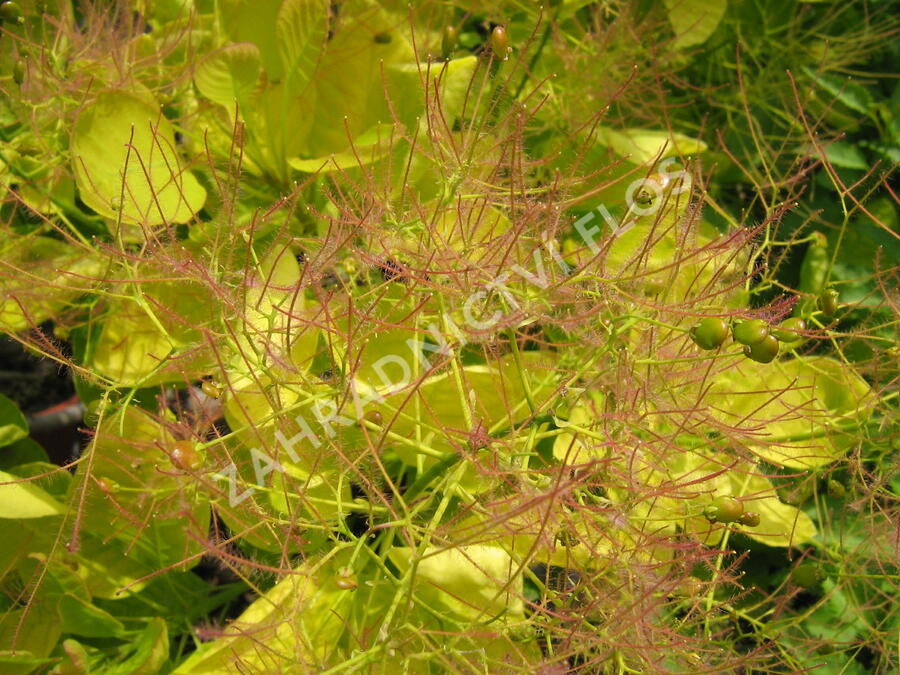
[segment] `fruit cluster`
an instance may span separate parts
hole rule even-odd
[[[730,326],[733,340],[742,345],[744,353],[749,359],[762,363],[768,363],[774,360],[779,352],[781,344],[791,345],[801,340],[807,328],[806,320],[798,317],[791,317],[774,327],[762,319],[753,319],[736,321]],[[690,331],[690,337],[698,347],[704,350],[716,350],[726,341],[729,331],[729,325],[724,319],[716,317],[707,317],[696,324]]]

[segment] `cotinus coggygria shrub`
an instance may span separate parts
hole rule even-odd
[[[857,72],[831,3],[762,4],[759,18],[738,3],[707,3],[701,18],[686,3],[588,2],[512,3],[279,0],[48,3],[36,1],[0,4],[0,328],[21,358],[55,363],[66,394],[32,407],[22,393],[38,377],[1,367],[0,452],[0,670],[4,673],[538,673],[807,672],[838,658],[836,672],[892,672],[896,584],[896,311],[889,178],[817,131],[820,122],[796,111],[811,84],[829,83],[876,132],[889,134],[883,106],[817,68],[789,35],[834,35],[833,72]],[[775,34],[800,64],[789,72],[760,72]],[[733,85],[717,80],[722,59],[732,65]]]

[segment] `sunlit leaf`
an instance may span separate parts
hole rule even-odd
[[[28,436],[28,426],[24,416],[15,403],[11,399],[0,393],[0,447],[8,445],[18,440]]]
[[[680,133],[661,130],[643,129],[615,129],[607,127],[598,127],[597,140],[634,164],[642,164],[669,157],[695,155],[706,151],[707,147],[703,141]]]
[[[162,669],[168,659],[169,651],[168,625],[163,617],[153,617],[148,620],[144,629],[134,642],[134,651],[131,656],[124,661],[111,667],[106,671],[111,675],[154,675]]]
[[[26,609],[14,609],[0,613],[0,661],[4,675],[22,675],[34,671],[36,663],[39,663],[50,654],[61,633],[61,623],[54,609],[45,602],[35,602]]]
[[[676,35],[675,46],[682,48],[701,44],[707,40],[715,30],[724,15],[727,8],[727,0],[663,0],[668,12],[669,20]]]
[[[266,672],[278,672],[286,662],[306,670],[322,666],[344,629],[343,619],[347,614],[350,595],[334,585],[325,585],[323,576],[317,575],[311,567],[305,565],[287,576],[257,600],[223,631],[223,636],[202,647],[172,672],[176,675],[199,675],[219,673]]]
[[[184,169],[176,153],[174,130],[159,109],[136,95],[123,91],[104,91],[82,110],[75,124],[71,140],[72,162],[81,199],[95,211],[111,219],[120,219],[123,224],[151,226],[163,223],[185,223],[205,204],[206,192],[190,172]],[[140,238],[139,232],[125,230],[126,238]]]
[[[263,66],[270,81],[280,80],[283,75],[283,68],[279,51],[278,41],[274,39],[273,30],[283,0],[220,0],[217,4],[217,15],[226,34],[233,42],[246,42],[255,44],[259,51]]]
[[[125,411],[106,418],[100,425],[88,450],[91,462],[80,466],[83,472],[90,466],[90,476],[84,475],[85,487],[76,480],[72,493],[77,497],[81,489],[87,490],[81,513],[85,528],[98,535],[113,531],[132,541],[131,558],[148,565],[177,566],[184,561],[188,567],[196,562],[193,556],[202,549],[202,540],[207,534],[209,515],[207,500],[196,493],[196,479],[175,467],[166,452],[171,450],[175,441],[166,429],[140,408],[130,408]]]
[[[328,3],[323,0],[285,0],[279,10],[275,25],[275,41],[278,46],[284,70],[285,90],[287,96],[295,96],[300,94],[310,82],[321,54],[328,31]]]
[[[0,518],[23,519],[38,518],[62,514],[66,510],[64,506],[30,481],[23,482],[23,478],[4,472],[0,470]]]
[[[517,575],[518,566],[506,551],[498,546],[480,545],[472,545],[446,549],[427,547],[419,557],[413,549],[398,547],[392,548],[389,555],[392,562],[404,573],[416,560],[414,592],[422,599],[437,601],[459,620],[486,620],[501,616],[505,619],[521,618],[524,611],[522,596],[522,577]]]
[[[872,95],[865,87],[849,78],[842,78],[824,73],[817,73],[808,68],[803,68],[804,73],[827,92],[849,108],[860,114],[868,114],[874,105]]]
[[[749,449],[766,461],[790,468],[809,469],[833,462],[845,452],[854,441],[853,427],[860,421],[869,387],[852,369],[834,360],[822,356],[772,362],[762,371],[760,365],[746,361],[716,376],[706,398],[711,414],[725,424],[732,425],[740,432],[743,441]]]
[[[353,140],[349,149],[323,157],[308,159],[293,158],[289,160],[290,166],[296,170],[308,173],[326,173],[354,168],[372,163],[386,155],[390,151],[391,130],[393,125],[385,124],[377,124]]]
[[[392,64],[415,62],[415,55],[403,32],[396,30],[405,20],[391,14],[377,3],[367,0],[352,0],[341,5],[342,21],[331,39],[316,72],[316,109],[312,128],[309,133],[310,143],[307,151],[310,156],[319,157],[346,150],[351,140],[376,124],[389,122],[392,118],[385,96],[383,70]],[[391,42],[376,42],[374,36],[382,33],[391,33]],[[411,95],[408,91],[396,95]]]
[[[198,64],[194,74],[194,81],[201,94],[212,101],[220,104],[233,111],[236,103],[243,105],[248,101],[259,77],[260,65],[259,49],[253,43],[240,43],[226,46],[206,56]]]
[[[65,594],[59,600],[58,609],[63,625],[63,630],[67,633],[88,637],[100,638],[120,635],[124,630],[123,624],[117,619],[106,611],[102,610],[83,599],[71,594]]]
[[[753,527],[740,528],[743,534],[761,543],[771,546],[794,546],[812,541],[817,532],[816,528],[810,517],[795,507],[780,501],[769,479],[760,475],[742,475],[737,472],[730,472],[729,477],[731,484],[731,495],[743,498],[745,511],[753,511],[760,514],[760,524]]]

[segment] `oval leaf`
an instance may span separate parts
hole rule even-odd
[[[0,446],[5,446],[28,436],[28,427],[24,415],[13,401],[4,395],[0,393]]]
[[[190,173],[182,168],[176,154],[173,127],[157,107],[134,95],[123,91],[104,91],[90,104],[83,109],[75,124],[70,147],[76,180],[82,200],[99,214],[129,224],[153,225],[186,222],[203,206],[207,192]]]
[[[212,101],[230,109],[234,108],[235,101],[241,104],[250,96],[257,82],[261,67],[259,49],[252,42],[229,45],[210,54],[201,61],[194,74],[194,82],[202,95]]]
[[[706,398],[711,414],[743,436],[744,444],[761,458],[771,463],[791,468],[808,469],[831,463],[843,454],[854,440],[852,429],[863,409],[869,388],[865,381],[838,361],[822,357],[813,357],[774,362],[766,367],[764,378],[760,377],[759,366],[750,362],[743,363],[716,376]]]
[[[30,482],[25,482],[19,477],[0,471],[0,518],[23,519],[37,518],[62,514],[65,507],[44,491]]]
[[[315,70],[328,34],[328,3],[322,0],[286,0],[279,10],[275,26],[276,43],[278,46],[284,70],[284,78],[289,96],[301,93],[310,81]]]
[[[712,35],[725,13],[727,6],[727,0],[663,0],[667,9],[669,21],[676,35],[675,46],[681,48],[702,44]]]
[[[430,547],[425,550],[416,567],[417,589],[423,596],[437,600],[454,614],[464,620],[485,620],[500,615],[510,619],[523,616],[524,608],[522,596],[523,584],[521,575],[516,576],[518,566],[503,548],[481,544],[462,547],[442,550]],[[389,553],[390,560],[402,571],[408,570],[416,556],[414,549],[395,547]]]

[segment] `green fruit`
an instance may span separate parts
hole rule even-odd
[[[18,60],[13,64],[12,75],[14,81],[17,85],[21,85],[25,78],[25,64],[23,60]]]
[[[383,416],[379,411],[375,410],[371,410],[366,412],[364,416],[364,420],[368,422],[377,426],[381,426],[383,423]]]
[[[24,23],[24,19],[22,11],[18,4],[16,2],[8,1],[0,4],[0,19],[5,23],[16,23],[20,24]]]
[[[356,589],[358,584],[355,575],[348,571],[341,571],[341,573],[335,577],[335,581],[334,582],[337,587],[343,590],[352,590]]]
[[[196,471],[202,467],[205,462],[201,453],[197,451],[194,442],[183,440],[175,443],[170,455],[172,463],[175,467],[183,471]]]
[[[846,487],[840,482],[833,479],[829,479],[827,485],[827,493],[829,497],[837,499],[843,498],[846,493]]]
[[[99,422],[102,403],[101,399],[94,399],[86,404],[83,416],[83,423],[90,427],[96,427]]]
[[[768,323],[761,319],[753,319],[735,323],[732,329],[733,337],[735,341],[744,345],[751,345],[759,343],[769,336],[769,327]]]
[[[799,565],[791,572],[790,579],[793,583],[802,588],[809,590],[816,588],[823,581],[824,575],[818,565],[813,563],[807,562]]]
[[[680,597],[693,598],[699,597],[703,592],[703,583],[697,577],[689,576],[684,579],[674,591],[673,595]]]
[[[839,305],[839,293],[833,289],[827,289],[818,297],[818,307],[826,317],[832,317],[837,312]]]
[[[739,518],[740,524],[749,527],[757,527],[760,523],[760,515],[758,512],[746,511]]]
[[[715,501],[704,510],[704,516],[711,522],[729,523],[737,521],[744,512],[743,504],[737,499],[733,497],[718,497]]]
[[[777,339],[782,342],[790,343],[799,340],[801,336],[799,334],[807,329],[806,322],[801,318],[797,317],[793,317],[785,320],[776,328],[771,331],[771,334]]]
[[[640,189],[634,196],[634,200],[637,205],[644,207],[652,205],[654,198],[653,193],[646,189]]]
[[[490,41],[491,49],[498,58],[506,60],[509,49],[509,41],[506,29],[502,26],[496,26],[491,33]]]
[[[209,380],[202,381],[201,388],[202,392],[207,396],[211,398],[218,399],[221,395],[221,388],[215,383]]]
[[[581,543],[576,534],[570,530],[566,529],[562,529],[555,534],[555,542],[561,546],[568,547],[574,547]]]
[[[455,49],[458,41],[458,32],[455,26],[449,25],[443,29],[441,45],[442,55],[445,58],[449,58]]]
[[[120,486],[116,482],[109,479],[101,478],[96,479],[98,488],[106,495],[116,493],[120,490]]]
[[[779,342],[774,336],[770,335],[760,342],[755,344],[745,346],[744,351],[745,355],[752,360],[761,363],[768,363],[774,360],[778,354],[779,350]]]
[[[701,349],[708,350],[712,350],[717,348],[723,344],[727,337],[728,329],[726,322],[719,318],[709,317],[702,320],[691,329],[690,334],[691,338]]]

